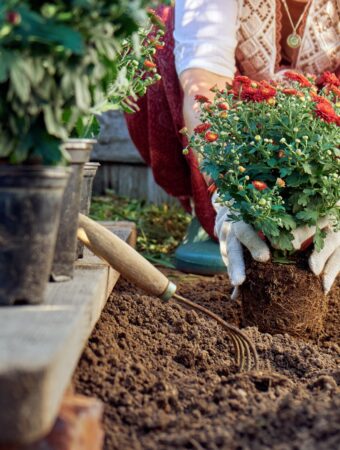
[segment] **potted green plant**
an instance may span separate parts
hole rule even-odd
[[[252,226],[272,248],[273,259],[266,264],[253,261],[250,257],[246,259],[247,278],[242,288],[243,313],[246,323],[258,326],[262,332],[279,333],[289,332],[294,335],[320,334],[322,327],[322,322],[327,310],[327,299],[323,292],[321,280],[308,270],[308,250],[297,251],[293,244],[295,228],[304,226],[315,227],[313,242],[317,250],[322,249],[326,234],[323,223],[335,231],[340,228],[340,167],[339,163],[340,125],[340,81],[334,74],[326,73],[321,80],[324,86],[319,93],[313,79],[294,72],[287,72],[284,83],[257,82],[241,76],[235,78],[233,85],[221,91],[214,89],[216,95],[212,103],[202,96],[197,97],[202,106],[202,124],[197,126],[185,153],[192,147],[203,156],[202,168],[213,178],[219,193],[219,202],[228,208],[228,221],[233,222],[243,221]]]
[[[153,33],[153,42],[157,45],[160,31],[156,31],[149,20],[149,16],[155,21],[153,13],[147,15],[142,7],[143,2],[133,6],[122,0],[116,3],[119,8],[113,8],[110,1],[96,2],[96,12],[91,20],[78,20],[85,12],[89,14],[89,6],[94,2],[88,2],[84,11],[77,16],[78,4],[65,6],[65,10],[73,12],[68,24],[81,35],[83,44],[83,54],[74,56],[77,62],[77,75],[73,75],[76,80],[73,87],[74,105],[66,110],[64,114],[69,130],[74,137],[66,142],[65,148],[71,157],[71,175],[64,195],[61,218],[51,275],[53,281],[65,281],[71,279],[73,275],[76,252],[76,233],[78,222],[83,168],[88,159],[95,141],[89,138],[95,136],[93,130],[97,125],[94,118],[101,112],[110,109],[124,108],[132,111],[137,98],[144,93],[147,87],[157,80],[157,73],[152,59],[155,49],[150,45],[146,51],[141,50],[149,39],[148,34]],[[139,70],[141,60],[145,71]],[[146,62],[154,65],[147,68]],[[146,55],[150,55],[150,59],[146,61]],[[71,63],[70,72],[74,69]]]
[[[110,85],[117,75],[116,60],[121,41],[134,32],[146,17],[143,1],[133,3],[122,0],[116,2],[87,0],[52,3],[9,0],[0,4],[0,139],[1,239],[0,262],[1,279],[0,304],[10,304],[20,300],[39,304],[43,299],[43,291],[51,265],[61,197],[67,176],[65,166],[70,157],[61,143],[67,141],[69,134],[81,116],[89,113],[93,105],[103,100]],[[37,181],[43,177],[42,185]]]
[[[1,225],[0,268],[0,305],[7,305],[19,302],[42,303],[44,290],[52,263],[62,197],[68,175],[67,171],[63,166],[67,159],[66,154],[60,146],[60,142],[67,134],[61,129],[50,132],[52,125],[49,118],[57,101],[52,98],[48,104],[50,79],[54,78],[47,74],[50,61],[46,61],[47,67],[42,66],[43,56],[40,57],[38,66],[33,63],[33,54],[30,43],[18,40],[15,31],[22,21],[22,14],[8,8],[10,2],[0,5],[0,189],[0,221]]]

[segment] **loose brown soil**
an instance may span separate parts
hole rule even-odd
[[[298,252],[291,264],[280,264],[270,261],[264,264],[254,261],[248,253],[246,260],[246,281],[242,287],[242,296],[243,314],[246,325],[255,326],[262,332],[273,334],[286,332],[296,337],[319,337],[323,330],[324,320],[327,313],[328,305],[328,300],[323,291],[321,278],[315,276],[308,268],[308,254]]]
[[[164,304],[157,299],[144,295],[122,280],[115,289],[81,359],[74,379],[79,392],[100,398],[105,404],[104,424],[106,433],[105,450],[171,450],[175,449],[276,450],[336,450],[340,448],[340,326],[340,283],[332,290],[323,338],[318,342],[302,340],[285,334],[270,335],[258,332],[256,328],[248,328],[244,331],[255,341],[261,362],[261,371],[236,374],[229,344],[221,328],[212,321],[180,307],[173,303]],[[208,307],[232,323],[241,326],[241,303],[230,300],[227,276],[209,278],[188,276],[171,272],[181,294]]]

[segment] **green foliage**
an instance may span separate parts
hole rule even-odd
[[[104,197],[100,197],[94,198],[91,207],[91,217],[96,220],[128,220],[136,223],[138,232],[137,241],[137,250],[153,263],[157,263],[168,267],[172,267],[171,258],[171,254],[180,243],[184,236],[188,224],[191,218],[183,210],[180,206],[175,206],[166,204],[158,205],[147,204],[143,201],[135,199],[129,199],[111,194]]]
[[[339,102],[336,89],[324,89],[317,98],[315,86],[302,88],[297,82],[292,85],[298,90],[295,95],[284,90],[284,86],[271,87],[273,94],[270,99],[260,98],[256,101],[251,100],[235,90],[235,82],[234,89],[216,90],[215,100],[208,107],[203,97],[202,103],[201,122],[210,126],[208,132],[217,133],[217,139],[210,143],[206,130],[202,131],[198,129],[190,139],[188,147],[202,155],[202,169],[214,179],[222,203],[229,207],[232,213],[231,219],[237,221],[241,219],[250,224],[258,231],[262,231],[274,247],[287,251],[292,251],[292,231],[297,227],[305,225],[315,226],[322,217],[328,216],[338,230],[340,225],[340,160],[339,156],[340,134]],[[317,249],[322,249],[325,233],[317,228],[314,243]],[[252,95],[258,90],[262,96],[262,88],[269,88],[249,80],[248,92]]]
[[[42,162],[46,164],[59,164],[66,160],[60,145],[77,125],[80,130],[83,118],[103,107],[111,98],[117,106],[124,105],[124,96],[129,95],[134,99],[142,93],[139,84],[133,84],[131,80],[139,72],[124,65],[129,52],[138,54],[139,38],[144,32],[136,33],[142,27],[150,27],[145,9],[146,0],[106,0],[32,1],[7,0],[0,3],[0,159],[16,164],[28,161]]]

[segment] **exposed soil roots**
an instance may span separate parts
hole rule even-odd
[[[313,275],[308,267],[306,255],[302,254],[296,257],[296,264],[281,264],[270,262],[265,264],[256,262],[248,256],[246,260],[246,281],[242,287],[242,296],[243,316],[246,325],[257,326],[261,332],[273,334],[282,333],[288,333],[293,336],[304,337],[319,337],[323,331],[324,319],[328,309],[328,300],[323,292],[321,279]]]

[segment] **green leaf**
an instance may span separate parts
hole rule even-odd
[[[282,178],[286,177],[286,176],[291,174],[292,170],[293,169],[289,168],[284,167],[280,169],[280,177]]]
[[[35,130],[34,139],[34,143],[31,155],[42,159],[43,164],[48,165],[61,165],[64,161],[64,155],[61,146],[60,140],[54,137],[47,134],[44,130],[39,129]]]
[[[270,220],[265,220],[267,221],[261,221],[259,229],[264,233],[264,235],[271,239],[272,237],[276,236],[276,237],[280,235],[280,231],[277,225],[277,224]]]
[[[297,196],[297,204],[303,206],[307,206],[309,202],[309,196],[305,194],[300,194],[302,195]]]
[[[47,130],[50,134],[59,138],[66,139],[67,137],[66,133],[61,123],[62,122],[57,119],[56,112],[51,108],[53,107],[49,104],[43,106],[44,118],[45,123]]]
[[[282,216],[280,216],[282,222],[282,226],[286,229],[288,230],[292,230],[296,228],[296,223],[294,219],[291,215],[286,214]]]
[[[326,232],[318,227],[317,226],[313,240],[314,245],[317,252],[319,252],[323,249],[324,245],[324,240],[326,236]]]
[[[11,85],[14,91],[23,103],[27,103],[30,97],[31,89],[31,85],[28,77],[27,77],[24,65],[24,60],[16,59],[10,68],[10,75]]]
[[[308,224],[316,224],[316,223],[319,218],[319,212],[315,210],[306,209],[306,210],[298,212],[296,215],[297,219],[301,220],[307,223]]]
[[[89,90],[89,85],[88,78],[85,76],[80,77],[76,77],[74,81],[75,92],[76,100],[78,108],[84,111],[88,111],[90,107],[91,103],[91,96]]]
[[[30,135],[25,135],[25,139],[18,141],[14,151],[11,154],[9,160],[11,164],[19,164],[26,160],[28,156],[30,148],[31,148],[32,144],[32,139]]]
[[[79,32],[67,26],[58,24],[51,20],[46,19],[32,11],[25,5],[18,7],[17,10],[22,18],[22,24],[16,28],[15,33],[23,39],[23,40],[38,41],[44,44],[57,43],[61,45],[76,54],[83,54],[85,48],[82,36]]]
[[[312,175],[312,168],[311,164],[310,164],[306,162],[302,164],[302,166],[305,172],[306,173],[310,175]]]
[[[277,249],[279,249],[283,251],[292,251],[293,249],[292,241],[294,237],[293,237],[292,233],[283,231],[279,234],[279,236],[270,237],[270,241],[273,247]]]
[[[0,83],[1,83],[7,80],[10,68],[15,58],[14,54],[4,50],[0,48]]]
[[[308,181],[308,175],[302,175],[298,173],[293,173],[293,174],[287,177],[285,181],[286,181],[286,185],[290,187],[297,187]]]

